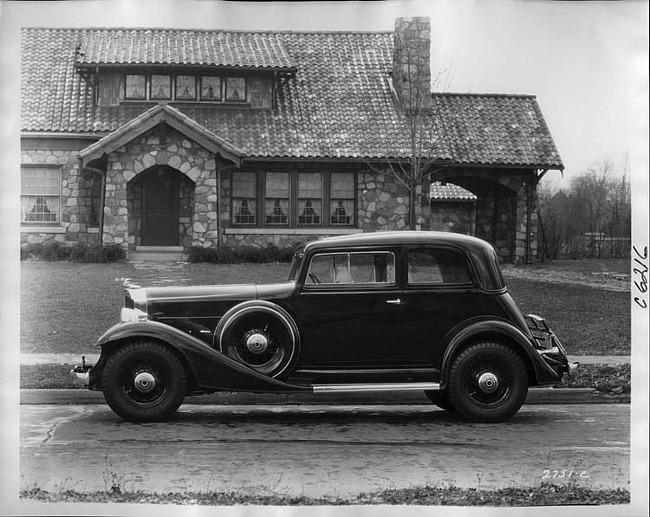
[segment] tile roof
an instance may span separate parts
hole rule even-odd
[[[295,66],[285,50],[280,39],[269,37],[269,33],[229,31],[172,30],[168,29],[96,29],[85,31],[81,34],[76,52],[75,61],[78,66],[91,65],[123,64],[130,65],[152,64],[175,65],[207,65],[229,67],[295,70]]]
[[[297,68],[296,76],[280,81],[276,94],[276,109],[270,110],[173,104],[175,108],[202,127],[242,151],[244,158],[355,159],[407,158],[409,154],[406,128],[393,100],[388,78],[392,68],[393,38],[390,32],[258,32],[101,29],[59,29],[27,28],[22,30],[22,131],[41,133],[55,132],[93,134],[102,137],[150,109],[152,104],[99,107],[92,104],[92,86],[82,78],[75,65],[107,64],[130,58],[135,63],[152,63],[157,59],[182,59],[184,63],[212,62],[252,68]],[[439,159],[461,164],[516,165],[544,168],[562,168],[561,161],[534,97],[449,94],[433,94],[434,112],[439,113],[443,130],[437,152]],[[196,42],[225,41],[242,42],[228,57],[217,57],[218,52],[227,53],[224,44],[214,49],[203,48]],[[192,51],[175,58],[180,48],[172,52],[171,35],[188,35]],[[127,34],[147,34],[135,47],[138,51],[122,55],[116,43],[130,41]],[[166,50],[158,55],[148,44],[163,35],[168,40]]]
[[[450,183],[443,184],[437,181],[431,184],[430,198],[433,200],[442,201],[477,201],[477,196],[471,192],[457,185]]]
[[[434,93],[432,97],[433,109],[440,119],[444,134],[447,153],[452,156],[455,163],[473,165],[493,163],[510,166],[537,166],[541,168],[563,168],[563,164],[535,97],[530,95],[476,94]]]

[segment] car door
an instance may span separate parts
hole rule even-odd
[[[373,368],[391,366],[397,362],[401,354],[399,291],[396,280],[395,268],[396,260],[394,250],[370,250],[361,252],[321,252],[311,257],[308,271],[299,296],[300,321],[302,340],[301,366],[314,368],[325,367]]]
[[[438,348],[445,335],[457,325],[477,314],[476,307],[482,305],[481,297],[486,295],[475,286],[471,279],[471,271],[466,254],[458,248],[437,246],[413,246],[406,249],[402,272],[404,289],[400,297],[403,314],[403,340],[408,351],[405,360],[423,366],[430,366],[438,355]]]

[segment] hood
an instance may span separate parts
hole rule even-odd
[[[254,284],[202,286],[183,286],[140,288],[127,289],[127,296],[134,300],[135,306],[152,315],[179,316],[199,315],[206,316],[219,316],[229,308],[240,302],[258,299],[269,300],[286,298],[292,294],[295,287],[295,282],[287,282],[283,283],[258,285]]]

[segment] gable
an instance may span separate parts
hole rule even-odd
[[[86,163],[112,152],[161,123],[165,123],[196,142],[213,153],[221,155],[239,165],[241,161],[242,151],[219,137],[207,129],[170,106],[158,105],[143,113],[115,131],[79,152],[79,157]]]

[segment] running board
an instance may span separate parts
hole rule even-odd
[[[359,393],[376,392],[394,392],[405,391],[440,390],[440,384],[435,382],[418,382],[414,383],[386,383],[364,384],[321,384],[312,386],[314,393],[347,393],[355,392]]]

